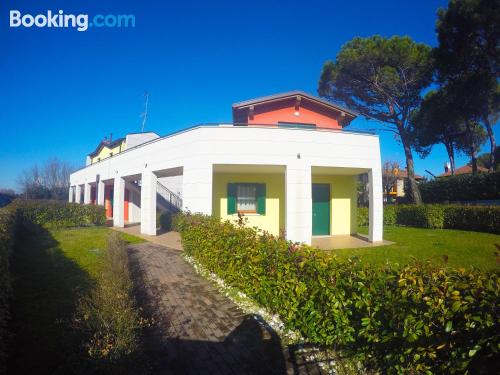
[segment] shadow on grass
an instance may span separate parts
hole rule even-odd
[[[45,374],[54,373],[76,360],[75,355],[79,354],[80,339],[71,328],[71,322],[79,296],[88,291],[94,285],[88,274],[79,267],[77,263],[66,257],[60,247],[49,231],[39,226],[18,229],[12,260],[11,271],[13,279],[13,298],[11,304],[10,338],[8,368],[10,374]]]
[[[96,286],[96,281],[73,260],[66,256],[59,242],[55,240],[50,231],[40,226],[29,225],[29,228],[19,228],[12,257],[11,270],[13,281],[13,297],[11,303],[11,318],[9,326],[10,332],[7,369],[9,374],[116,374],[138,374],[136,367],[127,365],[137,358],[137,353],[130,353],[126,358],[110,361],[103,358],[90,359],[85,344],[89,339],[88,332],[83,332],[74,322],[75,313],[79,304],[80,298],[86,295]],[[88,251],[83,245],[81,251]]]

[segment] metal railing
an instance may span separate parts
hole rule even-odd
[[[181,197],[173,192],[158,181],[157,182],[157,193],[160,197],[161,202],[165,205],[171,210],[175,212],[181,211],[183,202]]]

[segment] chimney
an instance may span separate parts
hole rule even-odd
[[[446,173],[450,172],[451,168],[450,162],[446,162],[444,165],[444,169],[445,173]]]
[[[112,135],[114,134],[110,133],[109,142],[110,143],[112,143]]]

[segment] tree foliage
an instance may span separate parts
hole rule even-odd
[[[411,147],[410,126],[409,121],[411,113],[419,106],[422,100],[421,93],[432,81],[432,68],[431,49],[428,45],[416,43],[408,37],[395,36],[390,38],[384,38],[380,36],[374,36],[367,38],[355,38],[344,45],[334,61],[328,61],[324,64],[319,83],[318,91],[320,95],[346,105],[369,119],[374,119],[383,123],[400,138],[404,148],[411,191],[410,194],[417,203],[421,201],[414,175],[414,168]]]
[[[448,91],[443,88],[438,90],[433,90],[427,93],[422,104],[419,109],[414,111],[411,117],[413,144],[416,151],[424,158],[428,155],[435,144],[440,143],[444,145],[448,154],[450,162],[452,174],[454,174],[455,166],[455,150],[463,137],[465,130],[465,126],[462,119],[454,106],[451,102]]]
[[[455,106],[459,109],[467,124],[480,122],[485,128],[490,142],[490,165],[494,165],[495,138],[492,127],[497,120],[497,116],[500,109],[500,93],[498,81],[500,72],[500,0],[451,0],[447,9],[439,9],[436,30],[438,34],[439,46],[433,52],[436,65],[438,79],[441,84],[447,86],[455,92]],[[473,142],[473,128],[468,127],[466,133],[470,141]],[[474,152],[471,153],[473,170],[476,171],[476,158]],[[476,145],[472,144],[471,151]]]
[[[483,154],[478,156],[478,166],[484,167],[485,168],[490,169],[490,153],[485,153]],[[497,172],[500,172],[500,147],[496,146],[495,150],[495,154],[494,158],[495,162],[493,166],[493,170]]]
[[[454,175],[455,165],[455,151],[462,152],[470,156],[474,156],[479,151],[480,147],[486,140],[486,135],[483,128],[475,121],[465,119],[462,112],[456,105],[457,101],[456,96],[462,94],[451,91],[446,85],[438,89],[430,91],[425,95],[424,100],[419,109],[414,111],[411,116],[411,121],[412,143],[415,149],[421,156],[426,157],[430,152],[434,144],[440,143],[444,145],[449,157],[452,173]]]

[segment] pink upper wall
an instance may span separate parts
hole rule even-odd
[[[296,110],[294,99],[286,100],[269,103],[258,104],[254,106],[254,113],[253,117],[249,116],[249,112],[248,108],[235,109],[233,112],[233,122],[237,123],[260,124],[277,124],[281,122],[307,124],[315,125],[320,128],[339,129],[343,127],[339,124],[338,117],[338,113],[318,104],[302,99],[298,110],[299,116],[294,115]]]

